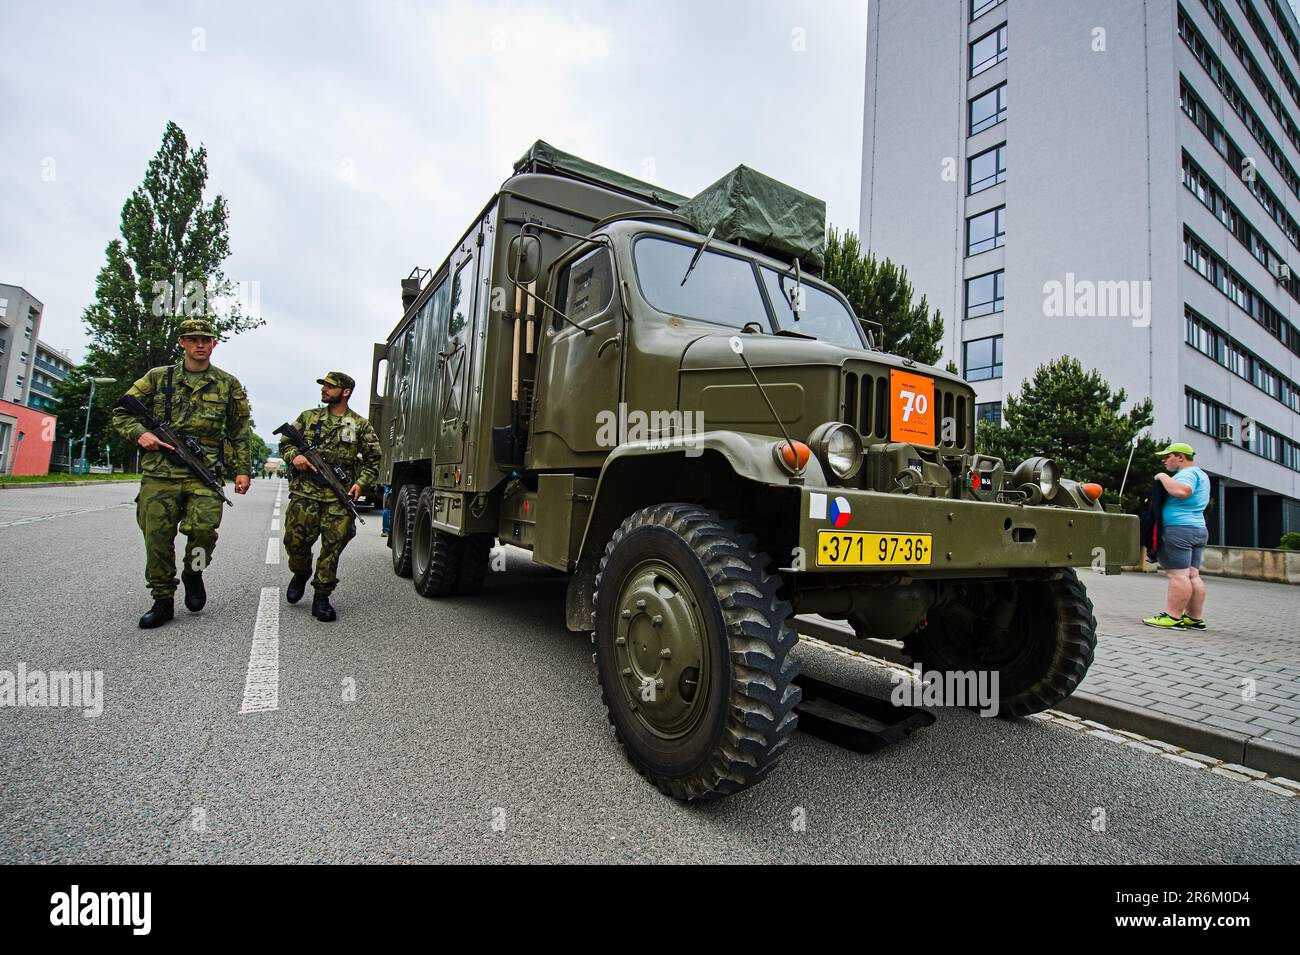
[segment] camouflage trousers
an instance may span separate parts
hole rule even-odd
[[[223,503],[216,493],[196,479],[168,479],[144,477],[136,500],[138,525],[143,533],[146,556],[146,582],[154,599],[172,597],[178,585],[175,561],[175,539],[178,531],[187,537],[182,568],[184,573],[201,573],[209,565],[218,537],[217,529],[223,516]]]
[[[337,568],[340,557],[347,544],[356,534],[355,523],[346,508],[336,500],[323,501],[292,494],[285,515],[283,543],[289,558],[289,569],[294,575],[310,573],[312,569],[312,547],[319,536],[321,544],[311,585],[317,594],[330,594],[338,584]]]

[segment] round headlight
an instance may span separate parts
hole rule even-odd
[[[1013,485],[1019,487],[1028,484],[1037,486],[1043,500],[1050,500],[1058,490],[1061,473],[1059,465],[1052,459],[1045,457],[1034,457],[1026,460],[1017,466],[1013,474]]]
[[[861,437],[855,428],[847,424],[836,422],[829,422],[818,427],[810,437],[810,444],[822,464],[836,479],[845,480],[854,476],[861,466],[863,458],[863,447]]]

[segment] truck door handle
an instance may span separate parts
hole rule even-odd
[[[607,346],[612,345],[616,348],[620,347],[620,340],[621,336],[614,336],[601,343],[597,350],[596,355],[597,359],[601,357]]]

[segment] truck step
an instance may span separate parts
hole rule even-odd
[[[795,709],[799,716],[799,729],[858,753],[868,753],[878,751],[935,722],[935,716],[928,711],[912,707],[896,706],[889,700],[868,696],[806,676],[799,676],[794,681],[802,689],[803,699]]]

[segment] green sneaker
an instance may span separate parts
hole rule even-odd
[[[1189,630],[1205,631],[1207,628],[1206,622],[1202,619],[1195,619],[1185,614],[1181,617],[1180,622],[1183,628]]]
[[[1142,621],[1145,625],[1161,629],[1176,630],[1181,630],[1185,629],[1182,618],[1176,618],[1170,615],[1166,612],[1162,612],[1154,616],[1147,618]]]

